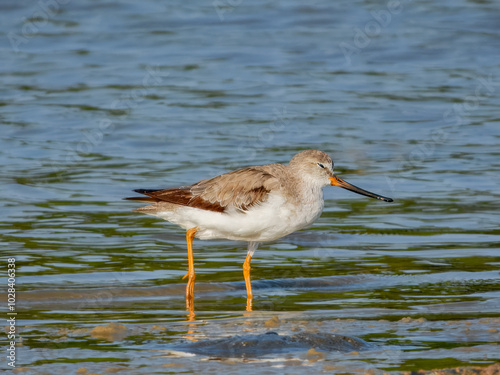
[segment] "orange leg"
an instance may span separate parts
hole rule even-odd
[[[246,310],[248,311],[252,311],[252,304],[253,296],[250,279],[250,272],[251,266],[250,268],[251,255],[249,252],[246,257],[245,261],[243,265],[243,273],[245,281],[247,293],[247,303]]]
[[[190,229],[186,232],[187,247],[188,253],[188,272],[183,278],[189,277],[186,288],[186,304],[188,311],[192,312],[194,304],[194,291],[195,275],[193,254],[193,250],[192,245],[194,236],[198,229],[199,228],[195,227]]]

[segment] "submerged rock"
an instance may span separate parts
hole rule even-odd
[[[240,335],[212,340],[205,340],[181,345],[176,347],[176,349],[191,353],[211,356],[224,357],[255,357],[262,356],[273,353],[288,352],[291,350],[310,350],[311,348],[322,351],[334,351],[347,352],[364,350],[370,347],[368,343],[358,338],[350,337],[341,335],[322,333],[301,333],[289,336],[280,335],[275,332],[269,332],[265,334],[251,335]]]
[[[94,327],[90,332],[92,337],[109,341],[118,341],[122,340],[126,337],[127,333],[127,329],[124,325],[113,322],[106,325]]]

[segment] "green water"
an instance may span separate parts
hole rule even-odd
[[[1,4],[0,120],[2,275],[7,275],[7,258],[16,259],[16,368],[24,374],[78,374],[257,373],[277,374],[394,372],[462,366],[485,366],[500,361],[500,254],[499,201],[500,167],[498,9],[495,2],[402,2],[402,7],[367,45],[346,59],[340,43],[355,45],[355,28],[364,28],[388,4],[364,2],[226,2],[224,7],[202,2],[164,4],[153,1],[61,3],[45,24],[38,3]],[[394,203],[379,202],[332,187],[325,188],[325,212],[311,228],[260,246],[252,260],[253,312],[245,311],[246,295],[242,272],[246,243],[195,240],[195,319],[189,322],[184,297],[187,258],[184,232],[172,224],[131,211],[140,204],[121,200],[137,188],[162,188],[189,184],[239,167],[276,162],[287,163],[296,152],[309,148],[324,150],[333,157],[337,174],[355,185],[395,199]],[[326,352],[316,356],[303,350],[275,354],[264,352],[255,358],[243,360],[223,354],[210,358],[177,350],[184,342],[270,332],[288,336],[300,332],[320,332],[359,337],[374,346],[356,353]],[[8,39],[11,32],[24,38],[16,49]],[[40,28],[23,35],[23,28],[34,20]],[[0,309],[9,318],[6,295]],[[8,360],[1,367],[9,371]]]

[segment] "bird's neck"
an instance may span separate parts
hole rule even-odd
[[[317,181],[307,178],[307,175],[299,178],[295,185],[297,199],[303,203],[312,203],[320,201],[323,201],[323,185],[317,183]]]

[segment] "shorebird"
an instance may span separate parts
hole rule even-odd
[[[145,195],[144,197],[133,197],[125,199],[152,203],[134,211],[155,216],[176,224],[186,230],[188,258],[188,273],[183,277],[188,279],[186,290],[186,304],[189,311],[193,309],[195,274],[192,243],[194,238],[205,240],[210,239],[222,239],[248,241],[247,255],[243,265],[243,272],[247,294],[247,310],[251,311],[253,297],[250,279],[250,265],[251,259],[260,242],[273,241],[298,230],[308,227],[321,215],[324,205],[322,188],[328,185],[338,186],[356,193],[388,202],[392,202],[391,198],[375,194],[350,184],[335,175],[333,169],[334,164],[328,154],[317,150],[306,150],[295,155],[287,165],[275,164],[248,167],[220,175],[213,178],[200,181],[192,185],[159,190],[145,189],[136,189],[135,192]]]

